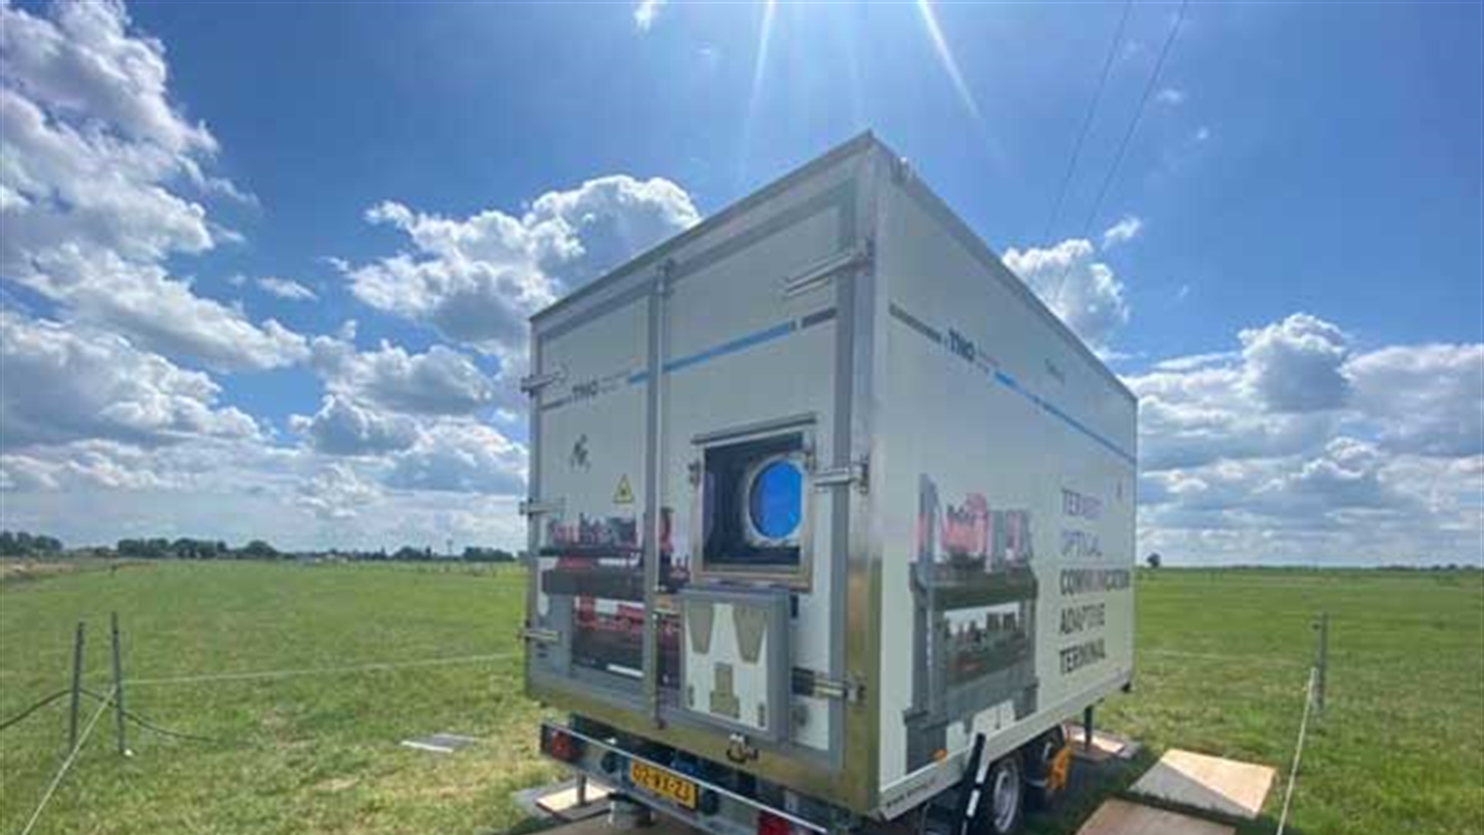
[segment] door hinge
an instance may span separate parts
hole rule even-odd
[[[519,503],[519,514],[529,517],[546,514],[559,513],[564,510],[565,504],[563,499],[544,500],[528,499]]]
[[[824,285],[837,273],[869,264],[871,260],[871,248],[867,246],[850,248],[830,256],[783,280],[781,286],[783,296],[787,298],[799,295]]]
[[[519,633],[519,637],[523,640],[536,643],[550,644],[559,643],[561,636],[557,630],[541,628],[525,628]]]
[[[823,489],[838,486],[854,484],[861,493],[867,492],[869,483],[868,474],[869,468],[868,463],[864,458],[845,466],[829,468],[815,471],[812,475],[813,486],[817,489]]]
[[[558,369],[553,371],[537,374],[533,374],[522,377],[520,381],[520,390],[527,395],[535,395],[548,386],[565,380],[565,369]]]

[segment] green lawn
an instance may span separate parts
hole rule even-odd
[[[351,674],[131,687],[126,693],[127,707],[166,727],[215,738],[209,743],[169,739],[130,727],[131,760],[114,756],[111,714],[97,727],[83,756],[49,807],[37,832],[192,833],[471,833],[506,829],[523,817],[510,800],[511,792],[554,775],[533,751],[538,709],[522,697],[516,632],[522,615],[524,575],[517,569],[420,568],[411,566],[167,563],[81,573],[0,586],[0,718],[66,683],[74,621],[87,618],[90,680],[99,691],[108,686],[107,617],[116,608],[125,632],[125,661],[128,677],[166,677],[219,671],[297,669],[368,662],[505,653],[504,660]],[[0,734],[0,833],[20,831],[65,748],[65,707],[61,703]],[[464,733],[488,740],[476,750],[445,757],[399,747],[399,739],[439,731]]]
[[[1104,793],[1126,787],[1167,748],[1176,747],[1274,766],[1278,772],[1262,818],[1240,830],[1245,835],[1271,835],[1275,830],[1300,721],[1317,636],[1311,627],[1322,610],[1331,616],[1326,710],[1312,717],[1287,829],[1295,835],[1399,833],[1410,835],[1456,835],[1484,832],[1484,573],[1422,572],[1167,569],[1139,572],[1135,693],[1112,700],[1100,712],[1099,722],[1136,738],[1150,748],[1132,767],[1103,775],[1095,791],[1032,828],[1039,835],[1073,832]]]
[[[460,835],[504,831],[522,821],[510,793],[555,775],[533,752],[538,709],[522,697],[515,634],[521,618],[524,577],[518,569],[417,568],[413,566],[167,563],[0,583],[0,719],[66,683],[75,620],[88,619],[90,686],[107,687],[107,614],[116,608],[125,629],[127,674],[150,678],[494,654],[503,658],[484,662],[334,675],[133,686],[126,695],[130,709],[173,729],[213,737],[211,742],[168,739],[131,726],[129,760],[113,755],[111,714],[105,716],[35,832],[159,833],[396,832]],[[1481,574],[1269,571],[1166,571],[1140,576],[1138,690],[1104,708],[1101,721],[1145,741],[1154,753],[1174,745],[1271,764],[1281,770],[1264,822],[1246,831],[1271,833],[1299,720],[1313,638],[1308,624],[1321,609],[1331,612],[1331,666],[1328,708],[1312,727],[1289,830],[1296,833],[1469,833],[1484,829],[1484,578]],[[65,707],[59,702],[0,735],[0,832],[19,832],[63,753]],[[486,742],[448,757],[400,748],[399,739],[437,731],[465,732]],[[1072,833],[1097,798],[1085,790],[1059,816],[1032,820],[1032,833]],[[1091,782],[1098,791],[1116,790],[1135,774],[1107,771]]]

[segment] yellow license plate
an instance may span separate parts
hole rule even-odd
[[[678,777],[668,772],[639,761],[631,761],[629,769],[630,779],[633,785],[659,797],[669,800],[687,809],[695,809],[697,802],[697,787],[695,783]]]

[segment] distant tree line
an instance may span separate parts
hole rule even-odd
[[[466,562],[500,563],[517,561],[517,555],[503,549],[474,546],[468,546],[457,556],[436,553],[431,547],[402,546],[388,557],[384,550],[378,553],[344,553],[340,555],[352,559],[389,559],[397,561],[414,561],[460,560]]]
[[[256,559],[267,560],[292,558],[289,554],[282,553],[263,540],[253,540],[239,548],[229,547],[224,541],[196,539],[183,537],[172,540],[165,538],[119,539],[114,550],[118,557],[136,559],[169,559],[192,560],[237,559]]]
[[[199,540],[189,537],[174,538],[149,537],[145,538],[122,538],[113,548],[87,549],[90,556],[116,556],[127,559],[340,559],[344,561],[369,562],[397,561],[404,562],[458,561],[469,562],[515,562],[516,556],[506,550],[489,547],[469,546],[458,556],[440,554],[429,547],[403,546],[389,553],[386,549],[367,550],[339,549],[292,552],[280,550],[263,540],[253,540],[241,547],[233,547],[221,540]],[[63,555],[62,543],[52,537],[40,537],[22,532],[4,531],[0,538],[3,547],[0,556],[32,556]]]
[[[0,557],[36,557],[91,556],[151,560],[229,560],[238,559],[261,560],[287,560],[304,559],[362,561],[458,561],[484,563],[503,563],[517,561],[517,555],[503,549],[469,545],[458,555],[436,553],[431,547],[403,546],[391,552],[384,548],[373,550],[332,550],[299,552],[282,551],[260,538],[239,547],[231,547],[224,541],[183,537],[174,539],[160,537],[119,539],[112,550],[106,547],[67,551],[61,541],[55,537],[5,530],[0,532]]]
[[[64,550],[64,545],[59,539],[47,535],[33,534],[23,531],[0,530],[0,557],[40,557],[60,555]]]

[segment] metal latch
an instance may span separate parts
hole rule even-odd
[[[565,369],[558,369],[553,371],[537,374],[533,374],[522,377],[520,381],[520,388],[523,393],[529,395],[534,395],[544,388],[565,379]]]
[[[863,702],[865,695],[865,686],[854,679],[833,679],[820,672],[796,668],[794,672],[794,694],[851,702]]]
[[[522,629],[519,635],[523,640],[537,643],[552,644],[560,642],[560,633],[556,630],[541,628],[528,628]]]
[[[826,283],[835,273],[869,263],[871,256],[870,246],[852,248],[828,257],[783,280],[782,285],[782,292],[785,298],[802,294]]]
[[[559,499],[543,501],[534,499],[529,499],[519,502],[519,513],[527,517],[553,513],[559,513],[564,510],[565,504],[563,499]]]
[[[862,459],[845,466],[829,468],[815,471],[811,477],[813,485],[816,489],[822,489],[854,483],[861,492],[866,492],[868,488],[868,464],[866,460]]]

